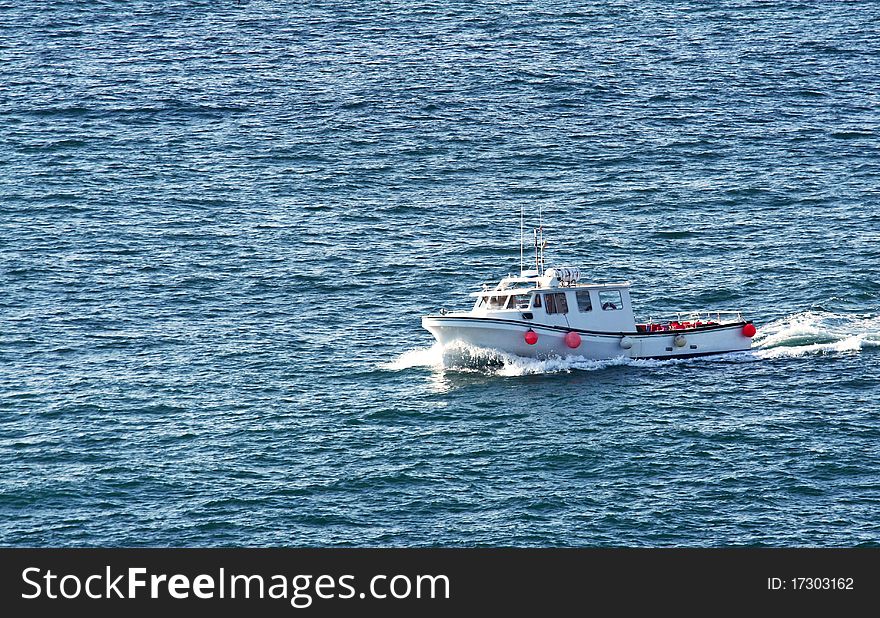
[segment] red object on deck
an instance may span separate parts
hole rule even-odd
[[[571,331],[566,334],[564,338],[566,345],[570,348],[574,349],[580,346],[581,342],[581,337],[577,332]]]
[[[536,344],[538,340],[538,334],[530,329],[525,333],[524,338],[527,344],[532,345]]]
[[[743,335],[750,338],[754,336],[757,332],[756,328],[753,324],[749,323],[742,328]]]

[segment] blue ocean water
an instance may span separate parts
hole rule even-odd
[[[716,546],[720,545],[845,546],[880,544],[880,4],[875,2],[357,1],[45,1],[0,4],[0,545]],[[741,308],[759,327],[754,353],[676,362],[456,358],[435,349],[419,318],[442,307],[465,308],[469,290],[519,268],[519,210],[543,211],[550,263],[578,264],[595,280],[632,279],[635,306],[642,317],[676,309]]]

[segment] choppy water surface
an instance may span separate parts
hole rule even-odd
[[[446,2],[1,2],[0,20],[0,543],[7,545],[854,545],[880,542],[880,141],[880,7],[879,3],[721,2]],[[543,209],[551,262],[582,265],[594,280],[632,279],[638,312],[645,316],[675,309],[741,308],[760,326],[754,352],[679,362],[555,360],[538,362],[464,349],[438,351],[418,322],[424,312],[467,306],[472,287],[518,269],[519,207]]]

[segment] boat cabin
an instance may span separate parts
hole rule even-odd
[[[549,269],[542,278],[536,275],[504,278],[494,289],[486,289],[471,295],[477,297],[471,313],[484,317],[515,320],[531,320],[538,324],[607,332],[631,332],[636,330],[629,291],[630,283],[578,283],[579,275],[575,269]]]

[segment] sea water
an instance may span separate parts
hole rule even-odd
[[[875,2],[344,2],[59,2],[0,2],[0,545],[578,546],[876,545],[880,539],[880,6]],[[564,358],[538,361],[467,348],[439,350],[419,322],[425,313],[470,307],[467,293],[520,268],[520,209],[530,230],[543,216],[549,264],[580,266],[590,281],[632,280],[635,310],[642,319],[681,309],[741,309],[759,328],[752,352],[672,362]]]

